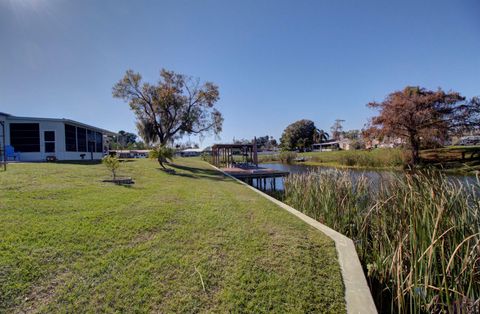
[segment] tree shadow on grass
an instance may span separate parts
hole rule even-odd
[[[222,174],[217,171],[212,169],[208,169],[192,167],[175,164],[170,163],[169,166],[175,170],[180,170],[183,172],[175,171],[169,174],[173,175],[195,179],[208,179],[216,181],[225,181],[227,178]],[[159,169],[162,170],[164,169]]]
[[[102,160],[100,159],[98,160],[58,160],[54,162],[50,162],[50,163],[59,164],[63,164],[82,165],[97,165],[102,163]],[[119,162],[122,163],[127,163],[134,162],[137,160],[133,159],[119,159]]]
[[[96,165],[101,163],[103,161],[101,160],[62,160],[53,162],[50,163],[61,164],[65,164],[82,165]]]
[[[128,184],[116,183],[108,182],[114,186],[120,186],[125,188],[130,189],[134,188],[134,183],[130,184]]]

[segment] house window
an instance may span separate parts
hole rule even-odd
[[[45,131],[44,134],[44,141],[47,142],[54,142],[55,140],[55,132],[53,131]]]
[[[10,123],[10,142],[11,144],[17,152],[40,152],[40,138],[39,123]]]
[[[48,153],[54,153],[55,151],[55,143],[53,142],[46,142],[45,145],[45,152]]]
[[[77,151],[76,131],[76,127],[68,124],[65,124],[65,143],[66,151],[75,152]]]
[[[88,129],[71,125],[65,124],[65,133],[66,149],[67,151],[90,152],[103,152],[103,137],[102,133],[98,132]]]
[[[53,131],[45,131],[44,133],[45,151],[47,153],[54,153],[55,151],[55,132]]]
[[[102,133],[97,132],[95,133],[96,141],[96,152],[98,153],[102,153],[103,151],[103,137]]]
[[[95,152],[95,132],[91,130],[87,130],[88,148],[88,152]]]
[[[77,138],[78,152],[87,152],[87,137],[86,129],[84,128],[77,127]]]

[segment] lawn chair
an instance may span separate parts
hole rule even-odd
[[[13,146],[7,145],[5,148],[7,162],[10,158],[13,158],[14,161],[16,161],[20,159],[20,157],[19,153],[15,152]]]

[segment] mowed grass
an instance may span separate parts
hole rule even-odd
[[[198,159],[175,159],[176,175],[171,175],[159,170],[158,164],[149,160],[137,160],[123,163],[119,174],[133,177],[136,183],[130,188],[102,182],[109,175],[103,165],[61,164],[10,164],[7,172],[0,172],[0,312],[280,312],[345,312],[344,290],[334,244],[329,238],[242,185],[223,176]]]

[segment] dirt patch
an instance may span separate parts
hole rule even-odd
[[[133,238],[127,246],[131,248],[151,241],[154,239],[158,232],[158,230],[154,229],[156,230],[150,230],[142,233]]]
[[[46,282],[46,285],[42,285],[34,286],[28,295],[24,297],[21,303],[13,312],[16,313],[37,313],[45,306],[52,302],[57,294],[59,288],[63,286],[73,274],[69,270],[65,270],[58,273],[50,280]]]

